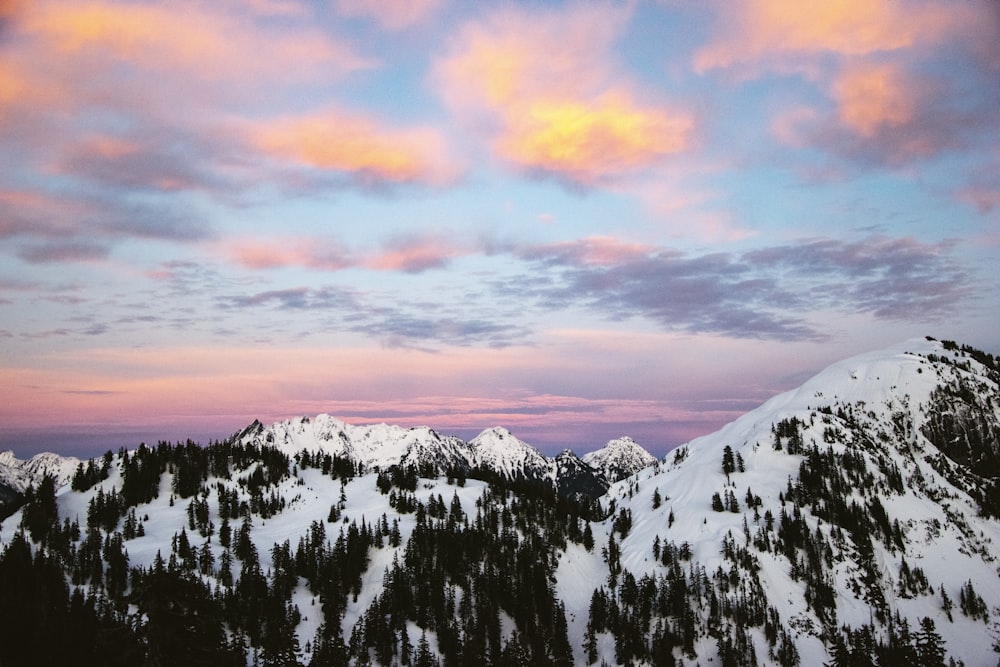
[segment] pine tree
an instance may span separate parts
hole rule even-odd
[[[920,622],[920,629],[915,636],[917,654],[921,667],[944,667],[944,660],[946,653],[943,640],[936,631],[934,621],[928,617],[924,617]]]
[[[715,492],[712,497],[711,506],[713,511],[718,512],[723,512],[725,509],[722,499],[719,493]]]
[[[726,445],[724,449],[722,461],[722,470],[727,476],[735,472],[735,463],[734,454],[730,445]]]
[[[414,662],[414,667],[438,667],[438,661],[432,652],[426,634],[426,630],[423,630],[416,650],[416,654]]]

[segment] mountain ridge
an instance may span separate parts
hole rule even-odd
[[[227,442],[205,448],[164,445],[111,456],[105,470],[58,490],[41,488],[0,529],[7,555],[0,559],[0,576],[24,549],[66,564],[65,576],[77,590],[113,601],[153,595],[150,581],[173,577],[200,591],[187,606],[214,604],[225,610],[209,648],[245,664],[347,664],[476,660],[479,664],[696,664],[752,665],[945,664],[948,656],[970,665],[993,664],[1000,630],[1000,594],[996,550],[1000,541],[995,434],[1000,426],[1000,367],[993,356],[946,340],[916,339],[831,364],[797,388],[773,398],[720,430],[675,449],[666,459],[612,483],[598,501],[578,502],[558,487],[583,460],[564,452],[554,458],[556,485],[532,483],[533,449],[502,428],[485,429],[474,441],[504,474],[447,478],[426,459],[424,471],[373,456],[375,435],[389,439],[394,460],[447,449],[447,437],[425,430],[362,426],[357,432],[331,417],[290,421],[271,430],[256,422]],[[146,629],[136,640],[139,651],[168,650]],[[256,613],[243,596],[250,589],[265,603]],[[149,627],[123,611],[119,627]],[[337,460],[333,454],[351,449],[361,458]],[[3,636],[5,647],[24,640]]]

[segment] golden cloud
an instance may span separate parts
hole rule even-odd
[[[694,122],[692,117],[682,114],[672,114],[660,109],[638,107],[625,97],[615,95],[589,102],[537,100],[520,109],[509,109],[506,130],[497,141],[497,151],[509,161],[522,167],[562,174],[581,184],[592,184],[603,179],[652,165],[665,155],[682,151],[690,145]]]
[[[661,103],[645,104],[635,101],[640,95],[614,65],[610,50],[629,17],[629,9],[586,5],[564,12],[501,11],[481,23],[469,24],[458,34],[448,55],[435,63],[434,79],[446,103],[475,129],[486,134],[496,154],[515,167],[531,172],[549,174],[586,186],[615,179],[653,165],[668,155],[691,147],[695,118],[689,113],[673,110]]]

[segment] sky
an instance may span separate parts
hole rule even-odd
[[[87,456],[144,442],[223,439],[248,424],[327,412],[353,424],[387,422],[467,437],[499,424],[548,454],[568,447],[581,455],[625,434],[657,454],[721,426],[839,359],[925,334],[1000,351],[1000,1],[747,0],[743,2],[475,2],[371,0],[169,2],[0,0],[0,446],[24,457],[43,450]]]

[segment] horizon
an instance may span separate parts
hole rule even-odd
[[[567,448],[582,454],[626,434],[657,456],[724,425],[838,360],[926,334],[1000,352],[1000,3],[834,1],[817,8],[783,0],[698,3],[490,3],[267,0],[251,5],[41,0],[0,5],[0,387],[0,447],[24,458],[42,450],[93,455],[145,442],[223,439],[250,423],[329,413],[349,423],[385,422],[463,436],[498,424],[549,455]]]
[[[234,436],[255,422],[251,421],[222,435],[211,433],[202,436],[188,434],[171,437],[155,436],[137,431],[109,436],[106,431],[87,433],[58,433],[46,432],[38,434],[18,435],[9,438],[10,442],[18,443],[23,451],[3,446],[0,438],[0,451],[12,450],[17,458],[25,460],[42,451],[85,458],[96,458],[108,451],[133,450],[143,444],[152,446],[160,442],[177,443],[190,440],[203,447]],[[544,455],[553,457],[567,448],[579,457],[602,448],[615,439],[630,438],[661,461],[673,450],[697,438],[713,434],[731,422],[727,421],[703,432],[703,424],[697,424],[686,439],[662,445],[628,433],[613,435],[599,435],[589,431],[585,438],[576,440],[574,446],[566,446],[567,439],[557,436],[555,444],[530,439],[509,429],[513,436],[539,450]],[[330,416],[351,426],[363,426],[385,424],[398,426],[405,429],[428,427],[443,435],[457,437],[467,442],[484,432],[496,427],[507,428],[504,424],[446,430],[427,424],[408,423],[397,419],[364,418],[352,420],[335,415]],[[273,424],[303,418],[312,420],[318,414],[289,416],[273,420],[255,420],[267,427]],[[735,419],[762,406],[768,399],[749,408]],[[962,341],[951,341],[927,335],[926,338],[965,345]],[[608,424],[602,432],[606,434],[614,433],[615,425]],[[658,427],[649,431],[654,438],[663,431]],[[65,442],[73,442],[72,451],[65,451]],[[674,424],[678,431],[690,425]],[[997,357],[1000,355],[990,350],[982,350]]]

